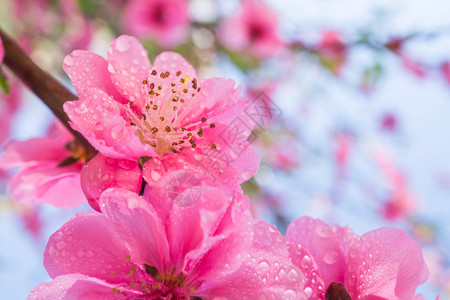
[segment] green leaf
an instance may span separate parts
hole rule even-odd
[[[10,88],[7,80],[5,76],[3,76],[0,72],[0,88],[5,94],[9,95],[10,91]]]

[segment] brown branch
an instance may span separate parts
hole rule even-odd
[[[91,155],[97,154],[97,150],[78,132],[72,129],[69,123],[69,119],[63,108],[64,102],[68,101],[77,100],[77,97],[61,84],[56,79],[36,65],[24,51],[18,46],[16,42],[0,29],[0,34],[5,52],[4,63],[27,87],[46,104],[54,114],[84,147]]]

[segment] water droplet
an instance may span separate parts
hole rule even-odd
[[[284,293],[284,299],[295,299],[296,295],[295,291],[291,290],[286,290]]]
[[[326,238],[331,236],[332,234],[332,232],[329,226],[325,224],[319,224],[316,228],[316,233],[321,237]]]
[[[298,274],[293,268],[288,274],[288,278],[291,280],[293,280],[293,281],[298,279]]]
[[[123,52],[127,51],[130,47],[131,46],[129,38],[125,36],[122,36],[116,39],[116,47],[118,51]]]
[[[151,176],[152,180],[157,181],[161,178],[161,173],[157,172],[159,171],[153,170],[151,172]]]
[[[304,293],[309,297],[312,295],[313,291],[311,287],[307,287],[304,289]]]
[[[86,255],[88,258],[93,256],[93,252],[91,251],[87,251]]]
[[[57,249],[61,250],[62,249],[66,246],[66,243],[63,241],[59,241],[56,245]]]
[[[111,73],[116,73],[116,71],[114,67],[113,68],[112,64],[109,63],[108,66],[108,71]]]
[[[258,267],[260,271],[265,272],[269,270],[269,266],[268,262],[264,261],[261,261],[258,266]]]
[[[83,257],[85,253],[84,252],[84,251],[80,249],[80,250],[77,251],[77,255],[79,258]]]
[[[309,268],[311,266],[312,262],[311,258],[309,256],[305,256],[301,261],[301,267],[305,269]]]
[[[72,66],[74,65],[74,60],[72,56],[71,55],[67,55],[69,56],[66,56],[63,62],[65,65]]]
[[[325,254],[323,259],[325,263],[329,264],[333,264],[337,262],[338,260],[339,255],[337,251],[334,250],[330,250]]]

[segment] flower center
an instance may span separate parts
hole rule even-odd
[[[192,116],[196,114],[197,102],[197,96],[201,91],[196,78],[192,78],[188,75],[182,76],[181,70],[172,75],[169,71],[160,72],[153,70],[150,78],[142,81],[142,91],[144,94],[144,102],[142,106],[136,105],[134,101],[130,101],[126,107],[126,111],[131,125],[136,127],[136,133],[142,142],[150,145],[154,147],[156,152],[161,153],[184,151],[189,147],[194,150],[197,146],[197,140],[203,138],[205,127],[215,128],[215,124],[211,123],[206,123],[207,119],[204,116],[196,120],[191,120]],[[217,147],[213,144],[210,148],[214,149]]]

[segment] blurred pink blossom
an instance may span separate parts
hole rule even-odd
[[[385,204],[382,210],[382,213],[386,218],[391,220],[399,218],[406,218],[412,215],[416,210],[416,204],[418,200],[416,198],[409,189],[405,176],[395,165],[388,156],[387,154],[382,151],[377,151],[375,154],[375,158],[388,182],[389,182],[392,191]]]
[[[347,61],[348,51],[347,47],[340,37],[340,33],[335,31],[328,30],[323,32],[320,40],[317,46],[320,58],[321,58],[322,62],[334,75],[339,76],[346,61]]]
[[[279,37],[278,32],[278,17],[274,11],[262,1],[253,0],[241,1],[241,8],[231,16],[224,20],[219,29],[219,37],[222,43],[231,50],[240,52],[247,51],[259,58],[269,58],[279,53],[285,46]]]
[[[318,280],[322,280],[327,288],[327,294],[336,292],[336,286],[344,288],[352,299],[403,299],[408,300],[414,297],[416,288],[428,278],[428,272],[420,245],[403,231],[399,229],[385,227],[371,231],[359,237],[348,227],[330,226],[320,220],[307,217],[303,217],[293,221],[288,227],[285,237],[287,241],[298,243],[312,255],[318,267]]]
[[[396,130],[398,126],[398,121],[396,115],[392,113],[386,113],[383,117],[381,123],[381,127],[383,130],[391,132]]]
[[[186,0],[132,0],[126,5],[122,23],[124,28],[132,34],[136,35],[143,38],[151,38],[155,39],[157,43],[164,47],[169,48],[174,47],[182,43],[186,40],[189,30],[189,25],[190,19],[188,11],[188,4]]]
[[[350,133],[344,132],[340,132],[335,135],[335,160],[337,168],[337,175],[338,179],[344,179],[346,174],[347,166],[352,150],[354,146],[354,137]]]
[[[109,47],[107,60],[90,52],[84,51],[75,51],[64,59],[64,68],[71,79],[80,99],[76,101],[65,102],[64,108],[71,120],[72,127],[82,133],[96,149],[106,157],[117,159],[139,161],[142,167],[143,177],[148,184],[159,180],[162,174],[170,170],[189,169],[204,173],[212,181],[231,187],[248,179],[255,174],[259,166],[259,158],[247,140],[253,126],[249,118],[242,111],[250,103],[239,95],[240,89],[235,87],[234,81],[220,78],[197,79],[195,69],[178,54],[171,52],[164,52],[157,57],[152,68],[143,46],[132,36],[120,36]]]
[[[448,60],[441,65],[441,71],[443,76],[446,81],[446,82],[450,84],[450,63]],[[1,58],[0,60],[1,62]]]
[[[411,59],[404,54],[400,54],[400,57],[404,67],[408,70],[410,71],[417,76],[421,78],[425,77],[426,76],[426,72],[423,65],[421,63]]]
[[[6,144],[5,148],[0,157],[0,168],[5,169],[21,168],[23,170],[12,176],[9,182],[10,186],[10,192],[14,200],[28,204],[45,203],[64,208],[76,207],[86,201],[81,189],[80,182],[80,174],[82,163],[78,159],[83,160],[83,153],[80,147],[75,144],[72,135],[58,122],[56,126],[48,136],[38,138],[34,138],[24,141],[11,141]]]
[[[237,190],[232,197],[217,188],[202,186],[201,197],[190,206],[179,206],[167,200],[167,189],[161,185],[160,189],[146,192],[142,198],[127,190],[115,188],[106,190],[101,196],[100,205],[102,213],[79,213],[51,236],[45,251],[44,264],[53,281],[49,283],[42,283],[31,292],[29,299],[113,298],[117,297],[155,299],[187,299],[191,297],[231,299],[240,299],[256,296],[281,299],[306,299],[302,290],[305,279],[302,272],[291,262],[289,249],[280,233],[266,223],[253,221],[249,212],[249,201]],[[285,272],[283,277],[277,278],[279,272]]]

